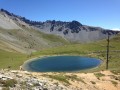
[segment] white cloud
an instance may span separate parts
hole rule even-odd
[[[112,30],[116,31],[120,31],[120,28],[113,28]]]

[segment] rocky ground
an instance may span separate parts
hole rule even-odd
[[[113,74],[112,72],[108,71],[104,71],[92,73],[39,73],[23,71],[15,70],[0,70],[0,90],[119,90],[120,88],[120,74]]]

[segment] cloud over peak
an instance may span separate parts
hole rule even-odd
[[[116,31],[120,31],[120,28],[113,28],[112,30]]]

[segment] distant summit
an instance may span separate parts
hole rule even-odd
[[[44,22],[38,21],[34,21],[27,19],[24,17],[17,15],[14,14],[7,11],[7,10],[2,9],[0,10],[0,14],[1,16],[0,21],[2,24],[0,26],[4,28],[8,27],[9,26],[8,30],[9,29],[31,28],[37,30],[46,34],[50,34],[58,36],[60,36],[65,39],[71,42],[81,42],[79,43],[86,42],[90,42],[104,39],[106,38],[108,34],[112,36],[111,37],[117,34],[118,33],[120,32],[116,31],[105,29],[98,27],[96,27],[84,25],[79,22],[75,20],[74,20],[70,22],[60,21],[52,20],[48,20]]]

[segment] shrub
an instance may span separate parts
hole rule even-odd
[[[9,79],[11,80],[4,80],[6,81],[2,80],[0,82],[4,87],[14,87],[15,85],[16,83],[17,85],[17,81],[13,79]]]
[[[93,84],[95,84],[97,83],[93,81],[89,81]]]
[[[114,83],[114,87],[115,86],[119,83],[115,81],[111,81],[112,83],[113,85]]]
[[[111,70],[112,73],[116,75],[118,75],[120,72],[120,71],[115,70]]]
[[[104,74],[100,73],[95,73],[94,75],[98,78],[103,77],[101,76],[106,76]]]
[[[2,90],[10,90],[9,87],[3,87]]]
[[[78,78],[77,75],[70,75],[72,76],[66,75],[67,78],[72,80],[73,81],[74,80],[79,81],[85,84],[86,84],[84,80],[82,78]]]

